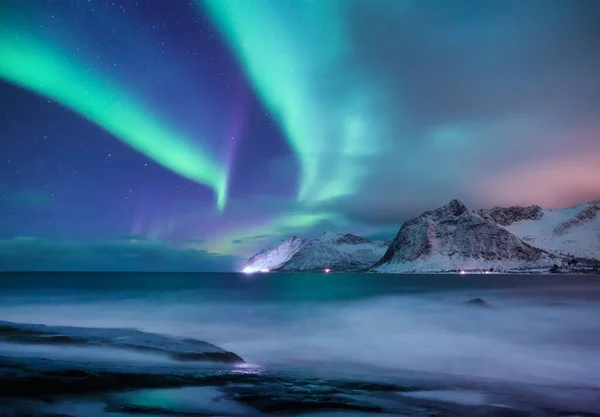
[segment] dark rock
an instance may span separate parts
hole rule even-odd
[[[468,305],[483,307],[491,307],[484,299],[480,298],[475,298],[465,301],[464,303]]]
[[[171,410],[167,408],[155,406],[146,406],[130,404],[109,404],[105,407],[105,411],[109,413],[120,413],[136,415],[147,415],[170,416],[201,417],[221,417],[230,415],[220,412],[184,412]]]
[[[136,389],[205,386],[217,387],[223,394],[223,398],[241,403],[261,412],[272,413],[294,413],[309,411],[324,411],[337,410],[383,412],[386,408],[366,398],[366,394],[395,396],[397,392],[416,390],[421,388],[384,383],[362,381],[317,379],[313,378],[299,379],[266,372],[256,373],[245,373],[232,370],[200,370],[187,367],[164,368],[133,365],[107,366],[73,362],[55,361],[0,357],[0,385],[3,397],[45,399],[60,395],[83,395],[87,393],[111,392]],[[160,407],[141,407],[123,402],[112,402],[107,405],[107,411],[116,412],[158,414],[176,414]],[[216,413],[208,412],[189,415],[212,415]]]
[[[501,207],[497,207],[490,209],[482,209],[477,211],[478,214],[484,218],[495,222],[503,226],[508,226],[514,223],[524,220],[538,220],[543,217],[543,210],[540,206],[534,205],[524,207],[520,206]]]
[[[165,355],[180,361],[207,361],[223,363],[244,363],[243,359],[236,354],[222,349],[217,346],[199,340],[173,337],[130,329],[89,328],[65,326],[51,326],[5,322],[0,322],[0,341],[17,343],[84,346],[103,346],[161,354]]]
[[[440,400],[397,395],[401,392],[436,390],[449,386],[453,389],[462,389],[460,379],[447,382],[424,383],[419,387],[412,384],[402,385],[383,382],[313,378],[299,378],[266,371],[244,372],[230,368],[218,370],[198,370],[186,366],[153,368],[147,365],[105,366],[73,362],[55,361],[0,357],[0,416],[47,416],[52,414],[29,413],[37,403],[40,409],[49,404],[46,400],[60,402],[61,398],[67,398],[72,407],[77,407],[77,396],[85,402],[92,398],[108,413],[116,413],[149,415],[224,416],[228,415],[262,416],[266,414],[293,416],[309,412],[360,412],[383,413],[387,415],[454,417],[477,416],[499,417],[504,416],[518,417],[597,416],[589,412],[571,413],[553,409],[547,413],[547,404],[537,393],[528,395],[518,387],[502,385],[497,394],[490,392],[491,403],[510,403],[513,396],[524,407],[516,409],[485,404],[468,405]],[[241,414],[235,410],[229,415],[225,405],[221,413],[208,406],[204,410],[202,403],[189,405],[163,400],[171,394],[173,399],[181,398],[171,389],[164,392],[158,391],[161,402],[154,401],[146,389],[138,392],[137,388],[203,387],[213,387],[214,398],[206,398],[201,401],[232,401],[247,407],[248,412]],[[476,382],[478,391],[485,390],[486,383]],[[463,389],[474,386],[470,382]]]

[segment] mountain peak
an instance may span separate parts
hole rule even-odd
[[[423,268],[430,268],[434,270],[464,269],[467,264],[471,269],[487,269],[508,263],[537,265],[544,255],[543,251],[529,245],[493,221],[485,219],[476,213],[467,209],[460,200],[455,199],[446,205],[435,210],[426,212],[419,216],[404,223],[395,239],[390,245],[384,257],[374,265],[375,270],[381,272],[390,272]]]
[[[348,233],[346,234],[333,232],[331,231],[326,231],[321,237],[317,239],[319,242],[331,244],[346,244],[355,245],[359,244],[372,243],[372,241],[353,234]]]
[[[417,217],[404,223],[407,225],[418,222],[425,218],[432,218],[440,220],[450,217],[458,217],[470,211],[467,208],[461,201],[457,199],[453,199],[447,204],[434,210],[424,212],[424,213]]]
[[[329,241],[334,240],[339,238],[344,235],[331,231],[328,230],[323,233],[319,239],[323,241]]]
[[[450,213],[455,216],[459,216],[467,212],[468,212],[468,210],[466,206],[461,201],[457,199],[452,199],[447,205],[443,207],[444,211],[446,211]]]

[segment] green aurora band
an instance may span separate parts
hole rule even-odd
[[[216,193],[217,205],[221,211],[225,206],[227,198],[227,174],[214,157],[207,152],[197,143],[191,141],[159,119],[141,104],[125,93],[113,83],[108,83],[98,75],[94,74],[66,54],[59,52],[56,47],[46,44],[18,30],[13,30],[3,27],[0,33],[0,78],[56,101],[75,112],[87,118],[128,145],[152,159],[157,163],[191,180],[211,188]]]
[[[231,242],[251,236],[261,235],[270,236],[286,236],[290,233],[303,228],[308,228],[324,220],[334,220],[337,216],[333,212],[322,212],[315,214],[289,213],[273,220],[267,222],[236,230],[222,232],[207,241],[200,244],[197,248],[206,250],[213,253],[222,254],[230,254],[234,253],[243,256],[251,256],[256,249],[252,244],[249,248],[244,245],[234,244]],[[259,241],[266,244],[269,240],[267,238]],[[245,252],[248,250],[252,252]]]
[[[299,201],[317,204],[357,194],[368,171],[371,157],[384,149],[376,118],[381,101],[381,87],[376,79],[364,71],[364,65],[348,65],[356,60],[345,17],[346,8],[358,5],[348,0],[305,1],[283,0],[224,1],[220,0],[197,0],[198,4],[207,11],[225,37],[268,110],[273,114],[285,132],[286,137],[300,162],[301,172],[298,194]]]

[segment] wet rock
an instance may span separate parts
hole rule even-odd
[[[120,413],[136,415],[147,415],[170,416],[201,417],[218,417],[229,416],[221,412],[211,412],[207,411],[191,412],[182,412],[171,410],[167,408],[154,406],[147,406],[127,404],[109,404],[105,407],[105,411],[109,413]]]
[[[103,346],[152,353],[162,354],[179,361],[206,361],[235,364],[244,362],[242,358],[235,353],[227,351],[207,342],[186,338],[179,338],[131,329],[107,328],[90,328],[66,326],[50,326],[34,324],[25,324],[0,321],[0,341],[29,344],[67,345],[76,346]]]
[[[452,417],[560,417],[573,416],[600,417],[589,412],[571,413],[550,409],[538,394],[533,395],[511,384],[501,386],[495,395],[481,382],[459,382],[463,379],[428,382],[412,378],[409,384],[392,383],[387,380],[305,378],[253,368],[239,368],[213,364],[211,369],[170,361],[166,364],[140,363],[107,364],[83,361],[53,360],[34,358],[0,356],[0,416],[47,415],[53,414],[28,414],[32,403],[66,415],[87,415],[69,410],[82,406],[76,402],[94,401],[93,406],[110,415],[117,413],[129,415],[246,416],[278,415],[283,416],[307,415],[332,412],[338,415],[361,415],[353,413],[383,413],[387,415]],[[438,393],[450,390],[447,386],[462,395],[441,397]],[[484,299],[478,298],[467,302],[479,306],[488,304]],[[473,400],[463,400],[469,392],[483,392]],[[2,401],[15,403],[2,410]],[[72,403],[62,408],[60,403],[66,399]],[[194,403],[185,403],[192,397]]]
[[[484,307],[488,308],[491,307],[489,303],[483,299],[481,298],[474,298],[464,302],[465,304],[473,306]]]

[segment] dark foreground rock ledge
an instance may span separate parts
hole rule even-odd
[[[12,343],[31,344],[84,346],[98,346],[139,351],[164,355],[178,361],[206,361],[231,364],[244,363],[243,359],[235,353],[227,351],[207,342],[186,338],[180,338],[131,329],[109,328],[90,328],[66,326],[50,326],[35,324],[25,324],[0,321],[0,341]]]
[[[94,415],[109,415],[203,416],[296,416],[314,413],[334,412],[357,416],[390,415],[421,417],[560,417],[573,416],[600,417],[594,410],[580,405],[577,412],[567,412],[565,407],[541,397],[538,389],[530,393],[522,386],[503,385],[497,389],[480,381],[465,383],[457,380],[430,382],[412,380],[401,383],[296,377],[259,369],[228,367],[221,365],[221,369],[206,369],[182,363],[168,366],[153,366],[146,364],[112,365],[29,358],[12,358],[0,356],[0,416],[28,416],[87,415],[76,411],[79,403],[94,401],[99,409]],[[201,399],[207,394],[199,390],[197,395],[182,397],[177,392],[204,387],[215,392],[211,398]],[[447,392],[460,396],[475,396],[476,401],[452,402],[444,398]],[[215,411],[214,407],[228,404],[246,408],[244,412]],[[193,398],[198,404],[191,410],[182,398]]]

